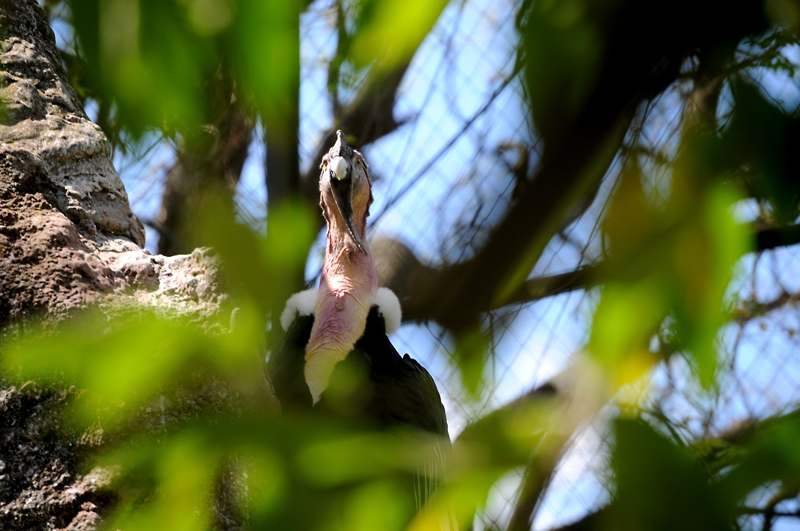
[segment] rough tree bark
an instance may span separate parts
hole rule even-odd
[[[127,298],[156,301],[158,294],[172,288],[184,311],[215,311],[222,297],[208,272],[214,265],[200,251],[188,257],[167,258],[153,255],[143,249],[144,233],[140,221],[132,214],[124,187],[110,160],[110,147],[100,128],[88,119],[62,70],[52,33],[35,1],[0,1],[0,20],[4,32],[0,57],[2,84],[0,91],[5,110],[0,131],[0,324],[7,325],[35,316],[54,324],[75,309],[83,308],[102,299]]]
[[[189,255],[163,257],[145,251],[143,226],[131,211],[124,187],[111,162],[109,144],[101,129],[89,120],[64,75],[52,32],[36,0],[0,0],[2,125],[0,131],[0,335],[7,336],[34,319],[52,325],[62,321],[76,311],[94,305],[111,314],[132,304],[168,307],[177,314],[206,318],[219,313],[226,296],[221,290],[215,261],[200,249]],[[58,412],[75,392],[45,390],[33,383],[17,387],[9,385],[0,374],[0,528],[5,530],[70,529],[94,529],[105,509],[114,498],[106,488],[114,473],[104,469],[80,470],[77,456],[102,442],[102,434],[85,433],[76,438],[62,434]]]

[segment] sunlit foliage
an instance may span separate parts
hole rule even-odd
[[[234,222],[228,207],[210,205],[203,227],[225,266],[232,316],[215,323],[184,322],[163,311],[137,309],[116,320],[93,310],[43,334],[32,332],[6,346],[2,359],[3,373],[18,383],[31,379],[80,389],[65,419],[77,433],[101,425],[108,442],[86,463],[116,467],[119,499],[109,518],[109,529],[203,529],[213,526],[213,499],[220,484],[231,491],[246,524],[254,529],[435,529],[454,519],[465,527],[485,505],[490,488],[511,472],[524,473],[520,504],[529,492],[535,504],[571,436],[611,400],[614,407],[611,501],[597,516],[597,529],[738,529],[750,494],[775,483],[797,494],[800,469],[800,424],[794,412],[765,422],[720,464],[718,451],[702,441],[687,441],[642,414],[640,398],[614,400],[637,386],[646,389],[652,371],[675,355],[686,360],[702,393],[718,385],[720,331],[733,317],[726,296],[738,260],[755,248],[752,228],[734,217],[737,205],[749,197],[766,204],[768,229],[796,223],[800,206],[799,117],[775,105],[742,74],[748,52],[760,56],[756,66],[790,70],[777,48],[755,46],[761,36],[781,34],[786,44],[795,39],[778,26],[797,27],[796,6],[790,2],[766,2],[775,21],[757,20],[740,33],[703,26],[692,31],[715,39],[708,53],[726,56],[715,73],[717,96],[725,85],[733,97],[728,121],[718,120],[718,101],[695,117],[688,110],[677,146],[659,159],[636,144],[635,129],[644,104],[676,82],[697,90],[702,75],[686,72],[696,52],[689,35],[666,40],[671,24],[694,15],[677,9],[651,27],[641,25],[644,10],[630,2],[575,0],[521,2],[519,21],[519,61],[535,133],[543,139],[542,165],[570,172],[571,186],[557,197],[546,227],[519,227],[519,232],[533,234],[497,291],[519,287],[571,206],[607,173],[617,180],[599,223],[603,253],[592,282],[599,296],[582,364],[564,377],[574,398],[552,397],[546,392],[524,398],[469,425],[455,442],[447,480],[429,506],[416,515],[410,483],[421,466],[416,458],[431,441],[410,433],[375,433],[359,425],[276,414],[268,403],[261,363],[267,315],[291,293],[295,272],[303,269],[316,226],[312,209],[291,203],[271,213],[268,238]],[[208,122],[209,80],[229,68],[259,116],[285,112],[298,83],[299,3],[244,0],[71,0],[71,8],[87,92],[114,110],[118,126],[135,136],[157,127],[171,134]],[[340,59],[377,76],[412,57],[446,5],[444,3],[356,1],[349,45]],[[477,397],[488,356],[482,329],[456,330],[457,359],[465,387]],[[655,164],[668,167],[669,180],[657,202],[649,198],[646,184]],[[551,163],[573,148],[571,166]],[[621,51],[631,52],[624,72],[616,58]],[[674,69],[665,82],[652,64]]]

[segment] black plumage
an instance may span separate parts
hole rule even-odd
[[[310,337],[314,321],[314,315],[306,316],[298,315],[292,322],[276,348],[271,353],[268,360],[268,371],[275,396],[279,401],[283,409],[299,408],[309,410],[312,406],[312,397],[304,377],[305,349]]]
[[[376,428],[391,428],[405,426],[444,436],[448,435],[446,416],[436,385],[427,370],[407,354],[401,356],[386,335],[385,322],[377,306],[373,306],[368,314],[365,331],[345,360],[337,364],[332,375],[329,389],[324,392],[316,408],[345,416],[355,417]],[[285,409],[312,409],[312,398],[303,375],[305,347],[310,337],[314,316],[298,316],[293,321],[280,343],[270,357],[268,365],[275,394]]]
[[[374,429],[408,431],[435,436],[420,438],[420,449],[425,448],[412,484],[417,509],[420,510],[436,491],[444,477],[451,450],[445,411],[436,385],[428,371],[407,354],[401,356],[388,338],[384,319],[377,306],[372,306],[368,314],[364,332],[346,358],[335,366],[328,386],[315,406],[304,376],[305,353],[314,322],[314,316],[296,316],[278,346],[270,355],[268,366],[274,391],[286,413],[303,412],[338,418]]]

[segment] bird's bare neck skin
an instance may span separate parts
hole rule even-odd
[[[315,404],[327,386],[335,364],[344,359],[364,332],[367,317],[378,288],[377,275],[372,257],[359,251],[342,220],[332,215],[328,222],[328,241],[315,310],[315,319],[305,356],[305,376]],[[366,217],[357,227],[366,246],[364,235],[366,222]]]

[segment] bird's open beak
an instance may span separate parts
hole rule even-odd
[[[353,217],[352,194],[352,182],[349,165],[345,159],[341,157],[335,157],[331,162],[329,169],[331,173],[330,178],[330,182],[332,193],[336,206],[345,222],[349,233],[358,248],[363,254],[368,255],[366,248],[354,224]]]

